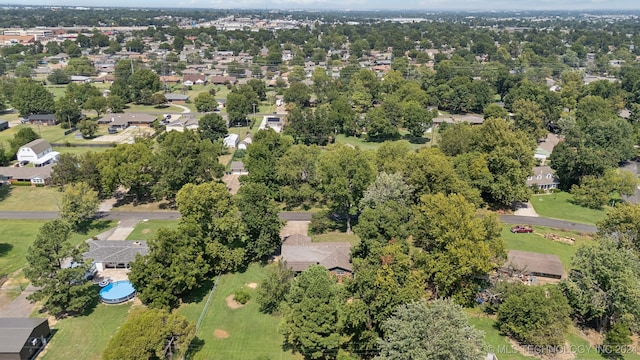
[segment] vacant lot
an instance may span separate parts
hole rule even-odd
[[[279,318],[259,312],[259,307],[254,299],[255,291],[246,285],[250,283],[259,283],[264,277],[263,267],[253,264],[245,272],[225,275],[222,277],[214,295],[201,327],[196,336],[205,343],[192,357],[196,359],[203,359],[212,360],[216,359],[233,360],[257,359],[261,356],[266,359],[277,360],[299,359],[290,353],[284,352],[281,347],[283,339],[278,330]],[[236,309],[230,309],[225,299],[231,295],[238,289],[245,287],[253,297],[246,305]],[[179,310],[193,321],[197,321],[198,311],[207,299],[205,295],[199,303],[184,306]]]
[[[0,210],[5,211],[58,211],[61,198],[63,192],[58,191],[57,187],[44,187],[14,186],[4,186],[0,187]]]
[[[509,229],[513,225],[505,225],[503,229],[502,234],[506,241],[508,250],[516,250],[558,255],[566,270],[570,269],[571,259],[579,246],[593,241],[590,236],[580,234],[576,232],[569,232],[551,228],[534,226],[534,233],[511,233]],[[575,244],[569,244],[544,238],[544,234],[554,234],[565,237],[575,239]]]
[[[178,224],[178,220],[149,220],[145,222],[139,222],[134,229],[132,233],[128,236],[127,240],[148,240],[157,234],[158,229],[163,227],[176,228]]]
[[[43,359],[76,359],[97,360],[102,358],[102,354],[106,348],[110,339],[127,318],[128,313],[131,306],[131,302],[119,305],[109,305],[99,304],[90,315],[64,319],[55,324],[52,328],[54,334],[41,357]]]
[[[571,203],[572,195],[564,192],[550,194],[538,195],[533,195],[530,201],[536,211],[540,216],[545,217],[587,224],[593,224],[605,218],[605,210],[596,210],[583,207]]]

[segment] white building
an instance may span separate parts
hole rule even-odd
[[[240,137],[236,134],[229,134],[224,138],[223,142],[226,147],[231,148],[236,148],[238,144],[239,138]]]
[[[59,152],[53,151],[51,146],[47,140],[43,139],[37,139],[29,143],[20,147],[17,154],[17,158],[19,162],[28,161],[26,162],[32,163],[36,166],[42,166],[57,162],[59,154]]]

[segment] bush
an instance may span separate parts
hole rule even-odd
[[[309,232],[316,235],[325,233],[339,229],[341,227],[339,223],[331,219],[328,212],[319,212],[312,214],[312,218],[309,227]]]
[[[249,301],[251,297],[248,291],[244,289],[238,289],[234,294],[234,299],[239,303],[244,305],[245,304]]]

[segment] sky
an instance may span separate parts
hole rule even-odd
[[[519,10],[523,9],[544,10],[611,10],[640,9],[640,1],[636,0],[138,0],[134,1],[126,0],[113,0],[106,2],[99,0],[16,0],[7,2],[14,4],[63,6],[111,6],[139,7],[206,8],[231,9],[323,9],[356,10],[500,10]]]

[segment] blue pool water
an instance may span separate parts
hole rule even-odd
[[[118,303],[126,301],[134,297],[135,295],[135,289],[129,280],[124,280],[111,283],[104,287],[100,291],[100,297],[103,302],[110,303]]]

